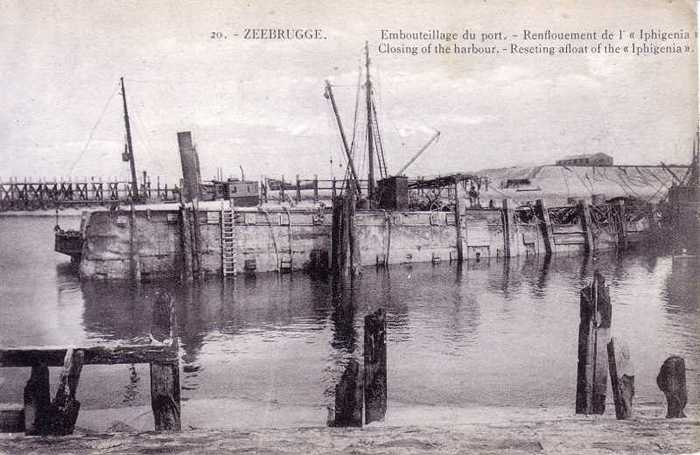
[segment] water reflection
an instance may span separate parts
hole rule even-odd
[[[386,309],[388,326],[389,398],[395,402],[461,406],[484,405],[571,405],[575,382],[579,289],[597,268],[609,279],[613,306],[613,332],[628,342],[637,370],[638,395],[641,401],[664,402],[654,382],[660,364],[672,353],[686,357],[690,402],[697,401],[700,378],[697,327],[699,290],[697,261],[680,261],[650,253],[589,257],[565,256],[514,258],[508,260],[484,259],[479,262],[402,265],[381,269],[365,268],[360,279],[341,289],[323,277],[300,274],[283,275],[267,274],[238,276],[235,280],[213,280],[191,285],[153,282],[134,290],[125,283],[79,282],[67,259],[51,252],[52,219],[29,230],[23,223],[1,219],[0,241],[6,259],[0,265],[8,285],[0,289],[2,300],[11,304],[1,308],[0,337],[5,346],[98,343],[102,341],[140,341],[148,339],[154,291],[164,288],[174,296],[182,351],[184,399],[227,398],[325,407],[332,399],[334,387],[349,357],[362,358],[363,316],[380,307]],[[144,372],[123,367],[118,378],[106,373],[100,379],[113,385],[118,401],[135,402],[148,393]],[[105,394],[95,393],[91,404],[99,405]],[[37,264],[54,261],[50,268],[38,268]],[[24,378],[12,389],[22,390]]]
[[[245,276],[223,282],[216,280],[168,289],[175,298],[184,373],[183,388],[195,398],[215,375],[242,374],[240,370],[232,371],[221,363],[239,363],[252,382],[262,371],[283,378],[299,374],[297,369],[321,372],[316,400],[331,401],[336,383],[350,358],[361,360],[362,319],[367,314],[382,306],[387,312],[389,350],[400,356],[388,359],[399,381],[418,384],[437,371],[449,387],[452,375],[468,374],[470,386],[453,394],[458,402],[502,403],[505,396],[486,392],[495,383],[508,390],[507,404],[533,404],[528,395],[551,394],[566,405],[575,372],[575,328],[578,322],[578,291],[595,268],[610,276],[615,308],[614,326],[645,354],[654,357],[636,359],[650,378],[668,350],[687,353],[689,366],[697,360],[693,350],[698,303],[697,264],[688,262],[679,264],[642,256],[619,258],[609,255],[594,258],[562,257],[468,263],[462,267],[430,264],[364,270],[363,276],[346,286],[302,274]],[[110,340],[138,340],[148,333],[153,292],[169,283],[150,283],[137,290],[123,284],[85,282],[81,287],[84,303],[83,323],[91,338]],[[266,355],[291,346],[280,366],[267,364]],[[640,288],[645,289],[651,306],[641,313],[635,303]],[[407,383],[393,388],[402,399],[411,399]],[[645,329],[656,326],[658,342],[649,343]],[[238,394],[223,381],[216,389],[218,393]],[[441,401],[440,383],[425,394]],[[244,365],[242,357],[257,356],[252,367]],[[539,381],[547,376],[559,378],[561,382]],[[649,277],[660,276],[659,289]],[[647,386],[647,395],[653,396],[656,390]],[[309,364],[293,360],[297,355]],[[477,364],[480,377],[473,377]],[[660,326],[658,316],[668,321]],[[493,367],[492,361],[505,367]],[[688,381],[697,384],[697,376]],[[549,383],[553,391],[541,385]],[[255,389],[244,394],[255,395]]]

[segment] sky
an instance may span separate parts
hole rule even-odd
[[[214,177],[218,168],[237,178],[242,166],[247,177],[343,176],[344,162],[338,130],[323,89],[326,78],[333,82],[344,127],[351,135],[358,70],[365,41],[369,43],[374,88],[389,174],[395,172],[439,130],[442,136],[408,169],[407,175],[431,175],[517,165],[548,164],[565,155],[600,151],[612,155],[617,163],[634,164],[681,163],[689,161],[698,115],[697,53],[645,56],[595,54],[542,56],[504,54],[483,56],[432,55],[391,55],[378,53],[380,29],[429,30],[522,33],[522,29],[564,31],[655,29],[665,31],[696,31],[695,3],[688,1],[462,1],[291,1],[263,2],[16,1],[0,0],[0,156],[2,163],[0,178],[128,177],[128,165],[120,160],[125,138],[118,79],[124,76],[133,132],[137,168],[176,183],[181,173],[175,133],[192,130],[205,180]],[[256,27],[321,28],[326,39],[311,41],[250,41],[232,35]],[[210,39],[215,30],[228,35],[226,40]],[[367,166],[358,158],[362,173]]]

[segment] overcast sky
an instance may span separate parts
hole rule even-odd
[[[241,164],[249,177],[343,174],[338,132],[323,92],[323,80],[329,78],[335,85],[344,123],[351,128],[357,72],[364,40],[369,40],[389,172],[396,172],[438,129],[443,135],[407,172],[412,176],[524,164],[546,164],[564,155],[600,151],[610,154],[619,163],[687,162],[693,137],[697,122],[697,54],[643,57],[598,55],[574,56],[392,56],[377,53],[380,28],[498,31],[521,34],[523,29],[565,31],[660,29],[664,31],[696,31],[695,4],[688,1],[484,2],[334,1],[244,2],[132,2],[0,1],[0,155],[3,163],[0,180],[12,176],[128,176],[128,166],[120,160],[124,137],[118,81],[124,75],[133,127],[137,167],[173,180],[180,175],[176,131],[192,130],[199,153],[204,178],[213,178],[217,166],[238,177]],[[281,27],[321,28],[327,40],[303,42],[245,41],[230,35],[249,27]],[[213,30],[229,34],[229,40],[211,40]]]

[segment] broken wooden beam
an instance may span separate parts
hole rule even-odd
[[[172,349],[171,345],[162,345],[153,344],[149,345],[133,345],[97,346],[81,348],[84,354],[84,365],[108,365],[142,363],[150,363],[154,361],[172,361],[177,359],[177,351]],[[63,366],[65,356],[68,349],[55,347],[53,348],[22,348],[0,349],[0,367],[27,367],[44,365],[50,367],[56,367]]]
[[[83,364],[84,355],[82,350],[68,349],[65,357],[63,370],[60,377],[56,394],[54,399],[50,406],[49,417],[50,421],[49,428],[49,433],[53,435],[65,435],[72,434],[75,426],[80,408],[80,403],[75,397]]]
[[[615,407],[616,418],[619,420],[624,420],[632,417],[632,412],[633,400],[635,392],[634,385],[634,373],[628,346],[621,340],[616,338],[612,338],[607,346],[609,370]]]
[[[374,313],[367,315],[364,320],[364,386],[365,408],[365,423],[383,420],[387,409],[387,362],[386,339],[386,319],[384,309],[379,309]]]
[[[668,406],[666,418],[683,418],[687,416],[683,412],[687,402],[686,376],[685,367],[685,362],[683,358],[678,356],[671,356],[665,360],[660,369],[657,379],[657,385],[664,393],[666,397]]]

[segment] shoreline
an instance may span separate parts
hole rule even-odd
[[[398,405],[391,407],[385,423],[374,423],[363,428],[329,428],[318,424],[268,428],[249,428],[241,422],[252,416],[253,409],[228,408],[230,413],[224,416],[211,407],[212,402],[219,402],[219,406],[226,407],[226,400],[196,400],[201,403],[183,402],[184,427],[181,433],[134,432],[132,427],[123,422],[114,422],[109,431],[97,433],[83,429],[68,437],[25,437],[17,434],[0,436],[0,453],[30,452],[40,454],[68,452],[77,454],[102,453],[358,453],[366,454],[469,453],[525,454],[536,453],[579,454],[628,453],[692,453],[700,450],[700,406],[693,405],[686,408],[688,419],[666,419],[664,406],[639,406],[632,420],[615,421],[614,410],[608,409],[603,416],[575,416],[570,408],[510,408],[504,407],[454,408]],[[226,419],[233,428],[200,428],[187,423],[187,415],[196,408],[209,411],[195,420],[205,419],[210,425]],[[277,406],[280,417],[299,410],[292,407]],[[83,420],[97,418],[100,410],[82,412]],[[416,416],[429,424],[420,424],[415,421]],[[153,419],[148,413],[141,418]],[[444,419],[433,420],[438,415]]]

